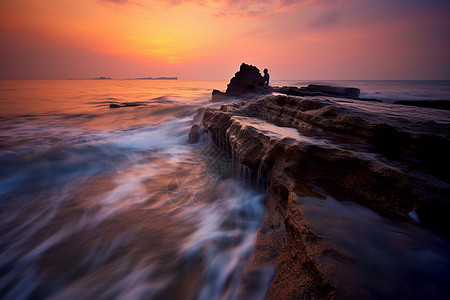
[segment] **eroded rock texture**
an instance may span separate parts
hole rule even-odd
[[[402,107],[381,103],[368,103],[346,99],[308,98],[281,96],[269,96],[241,103],[222,105],[220,109],[207,108],[203,117],[204,130],[217,142],[226,143],[234,149],[237,158],[240,162],[256,171],[266,168],[268,185],[267,202],[268,216],[259,231],[252,269],[267,265],[277,266],[267,295],[267,299],[332,298],[337,295],[343,297],[365,296],[349,287],[351,280],[332,273],[336,269],[342,270],[350,259],[335,246],[311,229],[304,217],[297,199],[323,191],[340,199],[358,202],[392,219],[410,222],[409,213],[416,212],[424,224],[448,235],[450,231],[448,216],[450,212],[449,195],[449,173],[447,169],[448,154],[450,150],[450,117],[447,112],[413,107]]]

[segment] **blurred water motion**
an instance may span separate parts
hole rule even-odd
[[[256,232],[265,215],[264,195],[231,178],[223,178],[206,167],[202,144],[194,146],[187,144],[187,135],[195,109],[209,100],[211,82],[176,82],[118,81],[114,82],[84,81],[39,81],[35,82],[11,82],[7,100],[2,100],[0,171],[0,196],[1,200],[0,223],[0,294],[6,299],[78,298],[125,299],[159,298],[182,299],[200,299],[235,298],[239,290],[242,273],[253,253]],[[143,101],[145,105],[131,108],[109,109],[110,102]]]
[[[236,164],[219,149],[209,149],[205,137],[196,145],[187,144],[187,136],[193,116],[199,106],[208,106],[212,89],[227,86],[225,81],[98,81],[0,81],[0,296],[4,299],[234,299],[240,292],[242,275],[251,262],[257,231],[265,216],[264,193],[232,174],[239,174],[246,179],[250,171],[244,167],[236,172]],[[245,293],[258,299],[264,298],[273,270],[268,269],[262,282]],[[140,106],[111,109],[109,104],[139,102]],[[299,134],[289,129],[278,129],[274,134]],[[275,131],[272,125],[257,123],[268,131]]]

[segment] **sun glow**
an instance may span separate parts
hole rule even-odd
[[[406,5],[411,0],[399,0],[394,3],[381,1],[334,1],[312,0],[302,1],[268,0],[159,0],[0,0],[0,71],[0,78],[23,78],[22,74],[30,74],[29,78],[59,78],[63,76],[78,77],[100,71],[115,76],[148,75],[149,70],[160,72],[177,70],[176,75],[188,78],[209,78],[205,70],[218,79],[225,79],[243,62],[270,67],[274,78],[295,78],[386,79],[404,79],[423,78],[421,74],[429,74],[434,78],[450,78],[448,54],[450,47],[447,36],[450,29],[450,21],[446,12],[450,4],[434,0],[427,4]]]
[[[103,32],[112,47],[111,51],[128,55],[134,55],[162,61],[168,63],[177,63],[205,55],[209,49],[208,44],[215,40],[212,28],[214,23],[211,20],[211,16],[191,5],[187,4],[170,10],[164,5],[155,5],[150,9],[139,12],[140,7],[133,7],[128,9],[133,11],[128,14],[122,15],[115,11],[110,15],[107,24],[113,24],[113,29],[109,28],[102,28]]]
[[[169,63],[177,63],[205,55],[209,50],[208,44],[217,40],[213,31],[218,28],[213,21],[213,17],[205,9],[189,3],[172,7],[163,3],[153,3],[148,6],[132,5],[124,6],[110,5],[106,6],[102,4],[84,0],[84,10],[76,9],[71,15],[66,15],[66,8],[75,6],[75,0],[61,2],[53,1],[54,6],[33,2],[35,11],[26,10],[20,11],[21,7],[10,4],[10,8],[13,14],[3,19],[2,24],[6,27],[17,28],[21,31],[31,32],[29,38],[34,37],[38,43],[54,43],[72,45],[82,48],[86,48],[103,53],[107,53],[136,56]],[[48,11],[45,11],[50,7],[52,17],[48,19]],[[80,7],[82,1],[77,1]]]

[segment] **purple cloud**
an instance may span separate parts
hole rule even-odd
[[[176,6],[185,3],[194,3],[203,6],[208,6],[208,4],[216,4],[213,6],[219,7],[217,11],[214,14],[218,16],[240,16],[259,17],[271,15],[281,11],[285,11],[295,7],[303,6],[326,7],[335,5],[339,2],[350,0],[162,0],[170,6]],[[127,5],[129,4],[140,5],[138,0],[96,0],[100,3],[106,5]],[[148,5],[155,1],[146,1]],[[140,1],[143,5],[145,1]]]
[[[285,11],[288,9],[300,6],[308,6],[321,7],[321,8],[333,6],[340,2],[349,0],[208,0],[164,0],[171,5],[178,5],[189,2],[192,3],[196,3],[200,5],[207,5],[210,3],[220,4],[221,10],[214,13],[219,16],[227,16],[231,15],[244,16],[250,16],[257,17],[270,15],[281,11]]]
[[[339,20],[340,16],[338,12],[336,11],[330,11],[318,16],[317,18],[308,24],[310,27],[319,28],[324,28],[329,27],[336,24]]]

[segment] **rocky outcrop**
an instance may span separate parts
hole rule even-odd
[[[299,88],[294,86],[272,87],[272,92],[293,96],[319,96],[347,98],[371,102],[384,102],[378,99],[360,98],[360,89],[351,87],[338,87],[323,85],[310,84],[306,87],[301,87]],[[450,110],[450,100],[399,100],[392,103],[397,104],[412,106],[445,110]]]
[[[323,191],[338,198],[358,202],[375,210],[385,216],[406,222],[412,222],[408,214],[415,211],[424,224],[448,235],[450,230],[449,176],[445,162],[450,151],[450,121],[446,112],[405,106],[400,110],[394,105],[379,103],[369,103],[346,99],[308,98],[281,96],[270,96],[241,103],[222,105],[219,109],[207,108],[203,117],[204,130],[212,136],[213,141],[232,148],[238,161],[256,171],[267,169],[267,217],[259,230],[252,268],[259,268],[265,265],[275,266],[276,270],[267,295],[267,299],[332,298],[338,295],[344,298],[356,295],[346,287],[345,279],[330,275],[330,270],[337,265],[345,265],[350,259],[317,232],[311,229],[298,202],[300,196],[318,195]]]
[[[141,102],[128,102],[124,103],[111,103],[109,107],[111,108],[115,108],[132,107],[141,106],[145,106],[148,104]]]
[[[198,142],[200,138],[200,126],[196,124],[194,124],[191,128],[188,135],[188,142],[192,144],[198,143]]]
[[[297,96],[332,96],[350,98],[359,98],[360,94],[360,89],[351,87],[339,87],[324,85],[309,84],[307,87],[301,87],[299,88],[291,86],[275,87],[273,89],[274,92],[290,95]]]
[[[232,98],[250,98],[254,97],[258,95],[265,95],[271,93],[271,88],[264,85],[264,80],[258,68],[254,66],[242,63],[239,70],[235,75],[230,81],[225,92],[224,93],[218,90],[213,90],[212,95],[212,102],[217,102]]]

